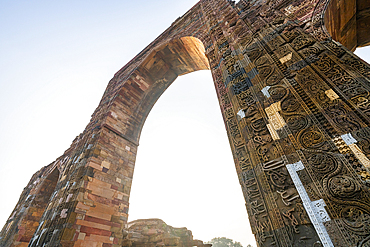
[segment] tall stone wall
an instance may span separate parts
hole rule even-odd
[[[243,193],[252,229],[259,246],[366,246],[370,245],[369,162],[369,83],[370,67],[344,47],[331,39],[324,25],[324,14],[328,2],[323,0],[299,1],[241,1],[237,4],[224,0],[202,0],[179,19],[132,60],[115,74],[109,83],[101,101],[86,128],[57,160],[34,175],[0,234],[0,246],[119,246],[123,244],[128,214],[130,190],[141,129],[150,110],[160,96],[179,75],[202,69],[211,70]],[[41,204],[34,216],[33,212],[37,191],[43,191],[42,180],[56,184],[53,193],[41,193],[48,204]],[[36,226],[33,234],[23,230],[26,224]],[[56,168],[59,175],[54,177]]]

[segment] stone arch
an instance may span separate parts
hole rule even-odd
[[[49,215],[44,214],[41,224],[32,238],[30,246],[49,245],[58,239],[62,245],[87,246],[92,246],[96,243],[114,244],[121,241],[127,221],[130,191],[136,154],[142,128],[149,113],[156,101],[178,76],[196,71],[209,69],[208,59],[205,54],[205,50],[202,40],[192,36],[184,36],[177,38],[169,39],[150,50],[130,73],[126,78],[122,79],[117,90],[110,88],[111,92],[114,96],[107,109],[104,109],[105,117],[103,123],[84,136],[78,136],[65,154],[69,157],[65,164],[61,165],[63,172],[57,187],[57,192],[50,203]],[[111,82],[119,78],[119,72]]]
[[[206,70],[210,69],[208,60],[205,54],[205,49],[201,40],[197,38],[189,36],[174,39],[154,49],[131,74],[118,93],[110,110],[106,127],[117,130],[124,136],[135,143],[139,143],[140,133],[146,118],[155,103],[162,94],[171,84],[177,77],[189,73],[199,70]],[[119,119],[116,115],[125,115],[123,111],[131,112],[128,119]],[[125,101],[129,98],[129,102]]]
[[[41,217],[42,217],[48,206],[53,193],[56,187],[59,177],[59,169],[55,166],[53,167],[48,167],[35,174],[26,188],[25,188],[18,204],[19,205],[21,201],[24,201],[24,207],[20,208],[16,207],[11,216],[8,220],[3,229],[1,234],[5,233],[7,237],[12,235],[8,233],[14,232],[13,233],[13,240],[5,238],[0,240],[10,243],[4,246],[28,246],[29,243],[33,235],[39,226]]]

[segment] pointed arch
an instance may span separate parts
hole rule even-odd
[[[160,46],[152,51],[129,77],[118,93],[112,106],[106,122],[105,127],[134,143],[139,143],[140,134],[146,118],[155,103],[158,99],[177,77],[189,73],[199,70],[210,70],[208,59],[205,54],[205,49],[202,41],[195,37],[187,36],[181,38],[172,40]],[[117,115],[121,115],[127,116],[127,119],[118,119]]]

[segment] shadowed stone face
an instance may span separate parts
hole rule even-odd
[[[370,159],[370,110],[368,102],[370,95],[370,66],[348,51],[368,43],[368,37],[363,27],[368,24],[367,10],[369,6],[365,1],[334,1],[329,4],[327,0],[250,1],[202,0],[176,21],[132,60],[117,72],[110,81],[100,103],[86,128],[56,161],[38,171],[24,190],[18,203],[0,234],[0,246],[98,246],[147,245],[188,246],[202,244],[193,242],[188,230],[171,228],[159,220],[139,221],[127,225],[130,192],[141,130],[150,110],[161,95],[179,75],[203,69],[211,70],[238,176],[244,196],[252,230],[259,246],[368,246],[370,242],[369,222],[370,216],[369,169]],[[332,41],[330,35],[345,45]],[[145,236],[157,236],[157,240],[149,239]],[[326,28],[322,21],[325,13]]]
[[[370,24],[370,5],[369,1],[363,0],[354,0],[346,1],[332,0],[329,4],[325,13],[325,25],[328,31],[333,38],[334,39],[342,44],[352,51],[354,51],[357,47],[361,47],[366,46],[370,44],[370,36],[369,32]]]

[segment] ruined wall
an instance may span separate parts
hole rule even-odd
[[[211,244],[204,244],[203,241],[194,239],[191,231],[184,227],[180,228],[176,228],[168,225],[162,220],[158,219],[141,219],[128,223],[127,228],[127,232],[123,242],[122,246],[143,247],[170,246],[187,247],[191,247],[195,246],[200,247],[211,247]]]
[[[0,235],[0,245],[6,246],[119,246],[123,244],[128,214],[130,190],[141,129],[150,110],[160,96],[179,75],[202,69],[211,70],[243,193],[252,229],[259,246],[317,246],[320,242],[324,246],[367,246],[370,240],[369,225],[370,212],[369,197],[369,109],[368,104],[370,67],[341,45],[331,40],[324,24],[324,13],[328,2],[319,0],[293,1],[241,1],[237,4],[223,0],[204,0],[197,4],[126,65],[116,73],[109,83],[101,101],[85,130],[73,142],[70,148],[51,165],[40,170],[32,179]],[[32,239],[20,239],[23,225],[35,221],[27,221],[27,198],[38,185],[33,183],[38,177],[45,178],[57,167],[61,173]]]

